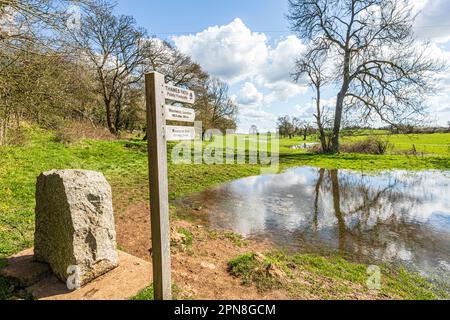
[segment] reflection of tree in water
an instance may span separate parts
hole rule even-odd
[[[256,239],[268,239],[279,245],[296,250],[301,249],[314,252],[333,251],[337,250],[345,255],[350,254],[356,260],[368,262],[367,260],[405,262],[427,273],[439,267],[442,262],[450,265],[450,234],[449,230],[439,231],[446,226],[448,214],[445,197],[450,189],[450,180],[432,172],[415,173],[409,176],[406,172],[393,171],[371,176],[344,170],[332,170],[309,168],[300,168],[284,174],[244,179],[220,188],[206,191],[196,196],[194,203],[188,202],[195,213],[213,227],[231,230]],[[443,212],[444,223],[436,230],[435,213]],[[207,209],[208,215],[201,209],[196,211],[198,207]]]
[[[325,201],[332,201],[332,213],[335,217],[336,223],[335,230],[338,250],[342,253],[349,252],[360,258],[370,256],[385,260],[396,260],[399,254],[402,260],[411,260],[414,253],[432,255],[434,241],[433,235],[419,224],[411,220],[410,211],[415,207],[421,204],[422,199],[401,192],[398,187],[402,182],[394,177],[389,177],[389,181],[376,186],[363,175],[345,174],[340,175],[338,170],[330,170],[320,169],[315,187],[315,196],[311,230],[302,229],[295,236],[305,239],[306,233],[312,232],[317,234],[320,230],[320,215],[332,214],[324,211]],[[422,179],[414,179],[413,184],[420,184]],[[424,246],[424,238],[428,240]]]

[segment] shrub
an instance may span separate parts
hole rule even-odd
[[[30,135],[31,133],[27,129],[23,127],[19,127],[19,128],[10,129],[8,133],[7,144],[12,145],[19,146],[28,144],[31,140]]]
[[[75,142],[75,140],[71,133],[68,131],[64,129],[59,129],[55,131],[55,135],[54,136],[53,141],[57,143],[68,144]]]
[[[76,121],[68,122],[62,124],[58,124],[55,128],[55,134],[54,141],[58,143],[70,144],[80,140],[88,139],[91,140],[114,140],[116,137],[110,133],[108,129],[101,127],[96,127],[92,124],[86,121],[82,122]]]
[[[378,155],[382,155],[386,154],[388,150],[392,148],[391,142],[390,144],[388,139],[377,136],[373,136],[364,140],[353,142],[346,143],[342,144],[341,149],[342,152],[351,153],[357,153]]]

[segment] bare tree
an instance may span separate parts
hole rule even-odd
[[[334,80],[340,88],[337,97],[335,112],[331,151],[335,152],[339,151],[340,134],[344,113],[352,111],[359,111],[364,119],[369,120],[376,118],[391,124],[401,123],[424,111],[424,96],[432,90],[432,73],[442,70],[442,65],[426,57],[426,48],[420,46],[414,38],[413,31],[414,16],[410,5],[402,0],[289,0],[290,7],[288,17],[293,31],[297,32],[299,36],[310,43],[309,55],[313,56],[317,53],[325,53],[336,62],[336,76]]]
[[[203,122],[203,136],[207,129],[217,129],[223,132],[228,129],[236,129],[236,119],[238,111],[238,107],[229,96],[229,86],[218,78],[213,78],[205,83],[206,87],[201,91],[195,106],[196,111],[198,115],[198,119]]]
[[[192,90],[200,90],[200,89],[208,79],[208,74],[202,70],[201,66],[193,61],[189,56],[183,54],[169,43],[156,38],[151,38],[146,40],[145,51],[145,56],[147,68],[147,71],[156,71],[165,75],[165,80],[176,86],[182,86]]]
[[[87,6],[81,24],[81,28],[72,34],[72,41],[77,47],[82,57],[86,58],[95,71],[100,94],[102,94],[106,116],[106,123],[111,133],[118,134],[123,123],[122,118],[126,91],[139,84],[142,79],[145,59],[145,43],[144,38],[146,34],[145,30],[138,28],[133,17],[124,15],[116,16],[112,15],[113,5],[108,1],[101,1]]]
[[[294,75],[294,80],[298,82],[306,76],[309,83],[315,93],[316,112],[314,116],[317,126],[323,153],[331,151],[331,135],[326,132],[325,128],[327,120],[326,113],[321,104],[321,94],[322,88],[331,81],[325,71],[325,63],[326,57],[322,54],[315,54],[314,50],[312,52],[296,62],[296,69]]]
[[[81,6],[93,0],[0,0],[0,48],[15,50],[34,50],[33,53],[43,54],[40,49],[51,50],[54,54],[56,51],[63,52],[63,48],[56,39],[58,34],[68,32],[68,23],[73,17],[73,12],[70,11],[72,5]]]

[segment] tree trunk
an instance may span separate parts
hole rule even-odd
[[[2,119],[0,119],[0,146],[1,146],[5,144],[4,137],[4,120]]]
[[[8,123],[8,119],[0,119],[0,146],[2,145],[6,145],[7,143],[7,139]]]
[[[336,105],[334,124],[332,140],[331,151],[336,153],[339,152],[340,146],[340,137],[342,121],[344,100],[349,88],[350,84],[350,67],[351,53],[347,48],[344,60],[343,81],[342,87],[338,95]]]
[[[320,85],[319,83],[316,87],[316,104],[317,114],[316,118],[319,131],[319,138],[321,143],[322,149],[322,151],[326,153],[330,152],[329,147],[329,145],[327,144],[325,132],[322,121],[322,112],[320,102],[321,104],[321,94]]]
[[[340,93],[339,93],[336,105],[336,107],[334,125],[332,138],[331,151],[336,153],[339,152],[340,146],[340,135],[342,119],[343,110],[343,106],[344,100],[342,92]]]
[[[111,105],[111,101],[106,99],[105,100],[105,106],[107,122],[108,128],[111,133],[115,135],[117,134],[117,131],[112,120]]]
[[[339,249],[342,253],[345,250],[346,234],[347,229],[346,226],[343,212],[341,210],[341,198],[339,181],[338,174],[338,170],[330,170],[331,181],[332,183],[333,205],[336,217],[338,222],[339,244]]]

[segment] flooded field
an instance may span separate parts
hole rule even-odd
[[[189,210],[213,228],[231,230],[241,234],[248,238],[269,239],[277,245],[288,249],[312,252],[337,252],[358,261],[367,262],[382,262],[402,264],[431,278],[448,281],[450,273],[450,171],[430,171],[413,172],[399,171],[390,171],[373,174],[344,170],[331,170],[305,167],[288,170],[282,174],[246,178],[190,197],[182,201],[184,206],[196,210]]]

